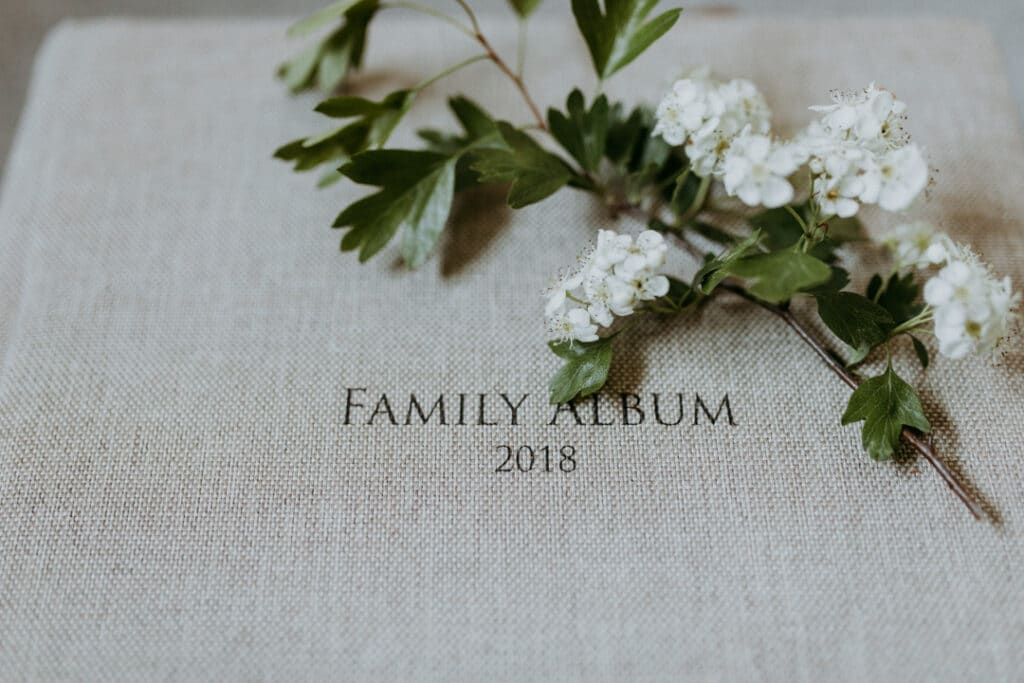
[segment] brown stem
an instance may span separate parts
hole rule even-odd
[[[827,349],[792,313],[787,306],[774,305],[758,300],[741,287],[728,282],[722,282],[719,288],[741,297],[780,317],[819,357],[834,373],[852,389],[856,389],[861,381],[859,377],[847,369],[843,362]],[[903,427],[900,436],[927,460],[951,490],[967,508],[974,518],[980,520],[987,516],[980,502],[970,492],[957,475],[941,460],[930,441],[924,439],[920,432],[908,427]],[[613,204],[614,209],[631,215],[640,220],[648,220],[658,216],[645,212],[641,207],[628,203]],[[673,235],[690,253],[694,253],[695,246],[680,232],[672,232]]]
[[[514,72],[493,48],[483,34],[477,31],[476,37],[494,63],[514,84],[521,94],[524,100],[530,109],[537,123],[538,127],[542,130],[547,130],[547,125],[538,107],[526,87],[522,78]]]
[[[495,64],[513,83],[530,109],[540,129],[546,131],[547,125],[541,112],[529,92],[521,76],[512,69],[508,65],[494,49],[482,32],[474,13],[464,0],[456,0],[466,13],[471,23],[475,38],[485,50],[488,56]]]
[[[825,346],[821,344],[788,308],[771,304],[758,300],[743,289],[730,283],[721,283],[719,287],[743,298],[780,317],[825,363],[842,380],[854,390],[858,387],[861,380],[847,369]],[[924,457],[975,518],[980,520],[986,515],[979,501],[969,492],[964,484],[954,472],[940,459],[931,443],[925,440],[918,431],[905,426],[900,434],[902,438]]]

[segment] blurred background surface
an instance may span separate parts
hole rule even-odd
[[[0,169],[4,164],[24,101],[36,52],[48,29],[64,18],[82,18],[111,15],[197,17],[249,16],[276,16],[295,18],[329,4],[329,0],[0,0]],[[966,17],[986,24],[994,34],[1001,49],[1019,111],[1024,111],[1024,11],[1024,0],[1014,0],[858,0],[733,0],[727,3],[679,0],[665,5],[682,5],[689,12],[791,13],[806,17],[820,16],[875,15],[880,17],[922,14]],[[540,20],[569,20],[569,0],[545,0],[538,16]],[[481,12],[507,12],[506,0],[474,0],[471,4]],[[458,11],[453,0],[423,0],[424,3]],[[267,65],[269,78],[274,65]]]

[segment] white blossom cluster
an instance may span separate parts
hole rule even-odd
[[[872,84],[862,91],[833,93],[833,104],[810,107],[823,115],[792,141],[774,139],[770,130],[770,113],[763,97],[749,80],[735,80],[723,83],[712,80],[706,71],[699,71],[675,83],[658,107],[654,133],[672,145],[683,145],[696,176],[721,176],[727,195],[739,197],[746,205],[773,208],[792,202],[794,190],[790,177],[800,168],[808,164],[812,177],[812,193],[823,214],[852,217],[863,204],[877,204],[887,211],[905,210],[928,184],[928,168],[921,149],[911,142],[903,126],[906,106],[889,92]]]
[[[814,178],[812,192],[822,211],[827,214],[843,217],[854,216],[862,204],[876,204],[888,211],[901,211],[907,209],[928,183],[929,171],[921,149],[911,141],[903,125],[907,106],[887,90],[877,87],[872,83],[862,91],[837,91],[832,94],[833,104],[810,107],[814,111],[822,113],[820,121],[812,123],[800,138],[810,158],[809,164]]]
[[[956,251],[956,246],[946,234],[936,232],[930,223],[922,220],[900,224],[887,235],[883,237],[881,243],[893,253],[896,269],[915,268],[924,268],[943,264],[949,259],[949,254]]]
[[[794,189],[788,178],[807,161],[807,155],[798,144],[774,142],[768,135],[753,134],[746,130],[734,140],[724,155],[723,172],[723,181],[726,192],[731,196],[738,196],[746,205],[773,208],[784,206],[793,200]]]
[[[763,96],[752,82],[742,79],[720,82],[713,80],[708,69],[704,67],[677,81],[657,108],[654,135],[659,135],[672,146],[683,145],[693,172],[700,177],[724,173],[725,153],[735,138],[745,131],[755,135],[766,135],[770,129],[770,112]]]
[[[590,342],[598,340],[598,327],[611,327],[616,317],[630,316],[641,302],[653,300],[665,295],[669,288],[668,278],[655,272],[665,264],[667,246],[661,233],[650,230],[644,231],[635,240],[629,235],[607,230],[600,230],[596,245],[583,253],[574,268],[560,275],[545,293],[546,298],[545,315],[551,340]]]
[[[1013,292],[1009,276],[999,279],[988,265],[984,263],[965,245],[955,243],[945,234],[934,232],[928,224],[920,222],[898,226],[883,242],[893,253],[898,267],[940,267],[939,272],[925,283],[924,300],[932,308],[935,334],[942,354],[955,360],[971,354],[985,354],[994,351],[1010,334],[1012,325],[1017,318],[1015,310],[1020,301],[1020,294]]]

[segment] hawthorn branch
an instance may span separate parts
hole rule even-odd
[[[526,103],[535,119],[538,127],[542,130],[547,131],[547,125],[544,118],[521,77],[515,72],[508,65],[494,49],[484,35],[477,30],[475,37],[498,68],[512,81]]]
[[[770,304],[759,300],[752,296],[743,288],[729,283],[721,283],[719,288],[741,297],[778,316],[804,341],[835,374],[852,389],[856,389],[861,381],[859,377],[851,372],[818,340],[814,336],[787,307]],[[916,430],[905,426],[901,433],[901,438],[923,456],[951,490],[967,508],[974,518],[980,520],[987,516],[981,504],[970,492],[958,476],[940,459],[933,445]]]
[[[722,282],[718,287],[742,298],[780,317],[815,353],[838,377],[852,389],[856,389],[862,380],[847,369],[844,363],[817,339],[785,305],[775,305],[759,300],[741,287],[729,282]],[[974,496],[956,473],[942,461],[931,442],[915,429],[904,427],[899,435],[928,462],[976,520],[982,520],[988,516],[979,500]],[[640,221],[645,215],[648,220],[657,216],[646,212],[639,206],[624,203],[614,207]],[[681,231],[673,231],[672,234],[690,254],[695,253],[695,247]]]
[[[723,282],[717,287],[741,297],[781,318],[816,354],[841,380],[854,390],[860,385],[861,379],[849,370],[842,361],[817,339],[789,309],[787,305],[775,305],[759,300],[741,287],[729,282]],[[968,489],[966,485],[960,478],[939,456],[930,440],[926,440],[921,433],[912,428],[904,426],[899,436],[919,453],[932,467],[975,519],[980,520],[988,517],[981,503]],[[708,195],[707,183],[703,182],[694,205],[684,215],[684,220],[677,220],[670,233],[690,254],[701,260],[700,250],[685,236],[685,222],[696,216],[705,206]],[[607,193],[607,188],[598,187],[594,192],[603,197],[614,213],[623,213],[638,221],[645,223],[654,219],[661,220],[657,210],[649,211],[638,205],[627,201],[621,201]]]
[[[473,36],[485,50],[488,56],[500,70],[510,79],[517,89],[533,115],[539,128],[547,132],[547,124],[539,108],[529,92],[521,75],[511,68],[497,52],[490,43],[482,31],[474,13],[467,3],[463,0],[457,0],[458,4],[463,8],[472,26]]]

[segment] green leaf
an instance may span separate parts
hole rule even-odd
[[[835,293],[844,289],[850,283],[850,277],[848,271],[836,265],[830,265],[831,274],[830,279],[822,284],[815,287],[806,289],[805,292],[816,296],[822,294]]]
[[[315,79],[316,71],[323,53],[323,43],[317,43],[309,46],[293,58],[278,67],[277,74],[285,83],[292,92],[298,92],[311,86]]]
[[[281,160],[293,163],[294,170],[299,172],[306,171],[325,163],[338,161],[348,156],[346,149],[351,142],[342,138],[329,140],[310,146],[306,146],[307,138],[302,138],[297,140],[290,142],[275,150],[274,157]]]
[[[574,89],[568,97],[565,114],[552,108],[548,112],[549,127],[553,136],[572,157],[587,171],[596,171],[604,154],[609,121],[609,107],[607,99],[603,94],[592,103],[590,110],[586,110],[584,97],[580,90]]]
[[[730,248],[725,250],[717,256],[709,256],[702,268],[698,270],[693,281],[693,288],[706,295],[710,294],[729,274],[729,268],[739,260],[757,250],[757,244],[761,238],[760,232],[756,231]]]
[[[885,460],[891,457],[899,441],[904,425],[925,432],[930,431],[930,424],[924,413],[920,400],[913,388],[896,375],[890,363],[884,374],[864,381],[852,394],[841,421],[845,425],[863,420],[862,445],[874,460]]]
[[[724,245],[732,244],[735,240],[735,236],[730,233],[723,230],[712,224],[703,221],[695,220],[688,224],[686,228],[700,235],[709,241]]]
[[[486,137],[495,136],[498,132],[498,128],[494,119],[480,106],[465,96],[456,96],[449,99],[449,106],[461,125],[465,134],[464,139],[468,141],[476,141]]]
[[[827,224],[827,234],[829,239],[836,244],[863,241],[867,239],[861,221],[855,216],[846,218],[834,217],[829,220]]]
[[[509,0],[510,4],[519,16],[526,19],[540,4],[542,0]]]
[[[605,155],[613,163],[628,170],[636,170],[641,167],[638,157],[643,153],[647,140],[661,140],[651,135],[655,123],[654,112],[645,107],[636,107],[625,117],[623,105],[617,102],[610,108],[608,134],[607,132]]]
[[[677,174],[669,200],[669,205],[674,214],[678,217],[682,217],[690,210],[700,193],[702,179],[690,171],[688,167]],[[711,235],[726,235],[728,234],[716,229],[706,230]],[[716,241],[720,241],[712,236],[708,238]],[[705,223],[705,228],[711,227]]]
[[[332,169],[322,174],[317,183],[317,189],[323,189],[333,185],[343,179],[343,175],[335,169]]]
[[[912,335],[907,335],[911,338],[914,351],[923,369],[928,369],[930,359],[927,347],[916,337]]]
[[[748,219],[750,226],[763,230],[765,237],[764,244],[769,251],[779,251],[795,245],[803,235],[803,228],[793,215],[784,207],[780,207],[763,211]],[[808,253],[828,263],[834,259],[837,243],[827,238],[814,245]],[[792,207],[803,217],[806,222],[811,220],[808,207],[803,205]]]
[[[325,163],[339,164],[344,160],[373,146],[383,146],[397,124],[409,109],[415,96],[412,91],[402,90],[389,94],[379,103],[361,97],[345,96],[325,100],[316,107],[316,111],[332,118],[355,118],[352,122],[319,135],[294,141],[278,149],[274,157],[294,163],[295,171],[308,170]]]
[[[829,329],[840,339],[853,349],[853,355],[849,364],[859,362],[877,345],[885,341],[895,324],[891,315],[887,310],[863,296],[852,292],[826,292],[815,293],[819,316]]]
[[[385,246],[400,231],[402,259],[411,267],[419,267],[434,249],[449,216],[455,191],[475,181],[475,175],[463,165],[469,154],[490,145],[503,145],[496,125],[486,112],[467,98],[457,96],[448,102],[462,126],[464,134],[460,136],[444,135],[435,131],[425,131],[420,134],[433,148],[428,151],[396,150],[369,150],[354,155],[349,163],[340,169],[341,174],[358,183],[379,186],[380,190],[348,206],[336,219],[334,227],[351,227],[340,243],[343,251],[358,249],[360,261],[365,261]],[[358,115],[363,120],[378,112],[379,105],[359,98],[337,98],[323,105],[324,113],[336,116]],[[469,174],[469,180],[461,178],[464,172]]]
[[[287,31],[288,36],[293,37],[305,36],[320,29],[336,20],[341,18],[344,14],[357,0],[341,0],[331,4],[291,25]]]
[[[645,23],[647,17],[657,4],[659,0],[604,0],[604,13],[597,0],[572,0],[572,8],[578,26],[588,46],[598,77],[604,80],[632,61],[672,27],[678,18],[681,9],[670,10]]]
[[[605,156],[625,177],[625,199],[631,203],[641,203],[650,198],[659,199],[671,205],[675,181],[683,169],[683,159],[659,137],[653,137],[654,113],[646,107],[636,107],[625,117],[622,103],[615,103],[609,110],[609,121],[605,145]],[[662,188],[662,197],[650,197],[654,188]]]
[[[828,265],[821,260],[797,250],[785,250],[764,254],[750,256],[734,261],[726,267],[727,274],[737,276],[747,280],[747,291],[752,295],[764,301],[777,304],[788,300],[799,291],[822,284],[831,278],[832,272]]]
[[[562,368],[553,376],[549,384],[550,394],[550,402],[554,404],[566,403],[578,396],[583,397],[594,393],[602,388],[606,382],[612,359],[611,337],[591,342],[552,342],[548,345],[554,353],[566,361]]]
[[[454,190],[456,157],[431,152],[402,150],[371,150],[357,155],[339,171],[357,183],[379,186],[381,190],[352,204],[335,219],[334,227],[351,227],[340,243],[343,251],[359,249],[359,261],[365,261],[383,248],[398,231],[402,230],[402,257],[409,266],[415,268],[423,262],[432,250],[449,216]]]
[[[463,134],[457,135],[430,129],[418,131],[418,135],[430,145],[432,150],[452,154],[459,152],[470,146],[488,142],[494,147],[505,148],[499,133],[496,122],[489,114],[473,101],[463,96],[457,96],[449,99],[449,106],[461,125]]]
[[[331,118],[356,119],[345,128],[365,130],[365,139],[364,148],[383,146],[399,122],[412,106],[417,93],[407,90],[401,90],[390,93],[380,103],[358,96],[340,96],[324,100],[314,110]]]
[[[785,207],[780,207],[763,211],[749,218],[748,223],[753,227],[762,230],[764,235],[764,245],[771,250],[777,250],[794,246],[803,235],[803,228],[793,215]],[[804,207],[794,207],[799,214],[804,215]]]
[[[565,185],[572,176],[571,171],[560,158],[546,151],[528,135],[505,122],[497,122],[497,128],[507,148],[484,148],[475,151],[471,167],[479,173],[482,182],[510,182],[511,186],[507,201],[510,207],[520,208],[539,201],[549,196]]]
[[[449,134],[434,130],[420,130],[417,135],[427,142],[430,150],[449,155],[461,155],[457,164],[455,191],[458,192],[481,183],[479,174],[471,168],[474,159],[473,154],[474,150],[492,147],[504,150],[505,145],[500,135],[495,121],[489,114],[473,101],[463,96],[457,96],[449,99],[449,106],[461,125],[463,133],[459,135]]]
[[[880,295],[878,290],[882,287],[883,281],[879,275],[873,276],[868,286],[867,297],[874,300],[877,296],[877,303],[890,312],[897,325],[914,317],[923,310],[923,304],[918,302],[920,287],[915,281],[913,272],[908,272],[902,276],[897,273],[892,274],[886,281]]]
[[[343,24],[317,42],[309,46],[294,58],[280,66],[277,73],[294,93],[315,86],[326,92],[335,90],[344,80],[350,71],[360,66],[364,55],[367,31],[370,22],[380,7],[379,0],[345,0],[331,5],[292,26],[289,31],[290,35],[304,35],[316,30],[341,17]]]

